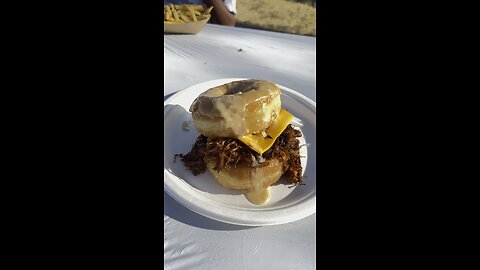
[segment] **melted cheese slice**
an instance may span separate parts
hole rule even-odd
[[[261,133],[245,135],[237,138],[251,148],[253,150],[260,154],[262,154],[270,148],[278,137],[285,129],[288,125],[293,119],[293,115],[284,109],[281,109],[279,115],[276,119],[264,132],[272,138],[264,138]]]

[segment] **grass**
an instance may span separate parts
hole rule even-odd
[[[237,2],[237,21],[236,26],[241,27],[258,29],[295,34],[312,36],[316,36],[316,8],[311,6],[311,1],[273,0],[242,0]]]

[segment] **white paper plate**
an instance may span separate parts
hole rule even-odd
[[[192,121],[191,114],[187,111],[195,98],[200,94],[210,88],[237,80],[242,80],[246,78],[229,78],[210,81],[192,86],[175,94],[164,102],[164,190],[173,198],[186,207],[204,216],[227,223],[250,226],[256,226],[280,224],[299,220],[316,212],[316,170],[315,166],[316,152],[316,105],[313,101],[291,89],[278,85],[282,92],[281,99],[283,107],[296,116],[292,124],[299,127],[304,136],[299,139],[301,144],[306,144],[300,151],[301,155],[306,157],[301,159],[304,172],[303,185],[292,188],[284,177],[271,187],[271,199],[267,204],[259,206],[251,204],[240,191],[226,189],[216,182],[208,171],[202,174],[195,176],[187,169],[179,158],[174,163],[174,154],[180,153],[185,154],[189,152],[199,134],[191,123],[189,132],[181,128],[184,121]]]

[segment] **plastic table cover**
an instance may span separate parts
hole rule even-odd
[[[165,72],[164,101],[173,93],[198,83],[223,78],[252,78],[269,80],[295,90],[316,102],[316,38],[257,30],[227,27],[218,25],[207,24],[198,35],[164,34],[164,68]],[[184,207],[164,192],[164,269],[206,269],[210,270],[221,269],[316,269],[316,214],[295,222],[280,225],[259,227],[247,227],[223,223],[207,218]]]

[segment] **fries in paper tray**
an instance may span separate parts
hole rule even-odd
[[[210,12],[213,8],[213,6],[207,8],[203,5],[183,5],[166,4],[164,7],[164,33],[174,33],[195,34],[201,31],[204,25],[207,23],[211,16]]]

